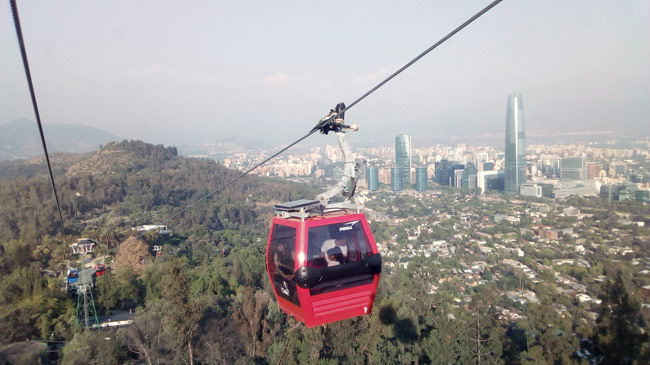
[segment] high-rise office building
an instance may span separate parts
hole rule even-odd
[[[403,188],[402,173],[401,169],[397,168],[391,168],[391,187],[392,191],[397,192],[401,191]]]
[[[450,186],[454,186],[460,188],[461,186],[460,184],[463,171],[465,167],[465,165],[456,163],[456,164],[452,165],[451,168],[451,180],[452,182]]]
[[[496,175],[487,176],[485,179],[485,189],[489,191],[496,191],[503,192],[505,188],[504,175],[505,175],[504,170],[498,170]]]
[[[427,179],[428,181],[427,172],[427,168],[425,167],[417,167],[416,170],[416,180],[415,189],[420,192],[427,190]]]
[[[477,187],[477,175],[478,171],[475,165],[471,164],[466,165],[461,178],[462,179],[460,188],[465,188],[472,189]]]
[[[454,163],[445,159],[444,160],[435,163],[435,178],[434,180],[437,184],[442,185],[450,186],[452,185],[450,177],[454,175],[451,169]]]
[[[489,171],[494,170],[495,165],[494,162],[483,162],[482,166],[482,170],[485,171]]]
[[[411,182],[410,170],[411,164],[411,140],[410,136],[404,134],[400,134],[395,139],[395,167],[401,170],[402,178],[402,184],[410,184]]]
[[[481,171],[477,172],[477,187],[480,188],[482,193],[492,190],[497,191],[503,191],[503,170],[492,170],[488,171]]]
[[[584,157],[570,157],[561,159],[560,164],[560,180],[587,180],[587,173],[586,162]]]
[[[483,162],[487,162],[489,159],[488,153],[484,152],[480,152],[482,153],[478,153],[476,159],[477,164],[479,165]]]
[[[646,203],[650,201],[650,191],[646,190],[636,190],[635,193],[635,199],[637,202],[641,202]]]
[[[454,175],[453,180],[454,178],[454,182],[453,186],[460,188],[462,187],[462,178],[464,170],[464,168],[462,169],[458,169],[454,170]]]
[[[367,175],[368,189],[371,191],[377,191],[379,187],[379,182],[378,167],[368,167],[367,170]]]
[[[504,179],[506,192],[518,194],[520,185],[526,182],[526,159],[525,136],[523,108],[523,98],[521,94],[510,94],[508,98],[506,121],[505,152],[505,174]]]

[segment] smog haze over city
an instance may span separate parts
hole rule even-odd
[[[25,40],[43,123],[47,125],[76,124],[97,128],[119,137],[176,146],[196,145],[237,137],[261,141],[271,146],[289,143],[310,130],[338,101],[350,103],[490,2],[484,1],[441,2],[392,2],[388,1],[307,3],[299,2],[197,2],[190,5],[177,2],[22,1],[19,6]],[[407,133],[423,143],[453,138],[489,137],[502,141],[503,137],[507,94],[520,91],[524,98],[528,138],[576,135],[588,140],[591,136],[623,135],[648,136],[650,126],[650,3],[644,0],[616,1],[505,1],[348,112],[347,118],[362,125],[355,142],[356,146],[389,145],[396,134]],[[0,43],[3,51],[0,57],[0,125],[34,118],[8,4],[1,4]]]

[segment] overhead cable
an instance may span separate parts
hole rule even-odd
[[[180,211],[163,220],[162,223],[163,224],[179,215],[211,196],[220,191],[224,189],[231,184],[242,178],[251,172],[292,147],[305,139],[316,131],[312,131],[307,134],[274,154],[256,165],[252,167],[248,170],[234,178],[228,181],[216,189],[212,191],[198,200],[194,202]]]
[[[46,143],[37,102],[34,89],[24,40],[17,7],[15,0],[10,0],[11,8],[17,36],[30,93],[33,107],[35,114],[37,123],[49,173],[51,185],[53,190],[63,235],[66,243],[68,242],[63,219],[61,206],[58,196]]]
[[[331,118],[332,120],[343,114],[371,94],[405,70],[426,55],[449,39],[461,30],[500,3],[503,0],[495,0],[487,6],[463,23],[449,33],[403,66],[367,92],[348,105]],[[320,121],[313,129],[319,129],[322,124],[327,121]]]
[[[161,225],[176,217],[216,193],[224,189],[231,184],[242,178],[257,168],[263,165],[269,161],[308,137],[320,129],[322,125],[331,121],[342,115],[361,101],[391,80],[409,67],[452,37],[461,30],[500,3],[503,0],[495,0],[487,6],[449,33],[410,61],[378,84],[360,97],[341,110],[327,118],[320,120],[312,130],[307,134],[258,164],[252,167],[238,176],[228,181],[222,185],[178,212],[166,218],[162,221]]]

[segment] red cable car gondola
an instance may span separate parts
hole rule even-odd
[[[292,315],[309,327],[371,313],[381,270],[381,258],[367,222],[364,215],[360,213],[349,213],[341,210],[319,213],[321,205],[318,201],[302,200],[275,206],[279,216],[274,217],[267,247],[266,266],[279,306],[286,313]]]
[[[318,196],[316,200],[300,200],[274,206],[276,215],[273,219],[266,251],[266,267],[279,307],[285,312],[310,327],[371,313],[381,270],[381,258],[369,226],[360,207],[348,203],[354,193],[360,169],[366,163],[355,164],[350,150],[345,140],[345,130],[357,130],[356,126],[343,125],[343,115],[339,112],[346,107],[341,103],[317,127],[324,133],[335,131],[345,157],[345,168],[343,177],[336,187]],[[340,192],[346,199],[344,203],[328,204],[329,199]]]
[[[104,263],[99,263],[97,264],[96,265],[95,272],[96,276],[101,276],[105,274],[106,274],[106,267]]]

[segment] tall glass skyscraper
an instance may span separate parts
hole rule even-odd
[[[504,179],[506,192],[518,194],[520,185],[526,182],[526,159],[525,136],[523,108],[523,98],[521,94],[514,93],[509,95],[507,106],[506,125],[505,148],[505,174]]]
[[[367,170],[367,175],[368,189],[371,191],[377,191],[379,187],[378,171],[378,167],[368,167]]]
[[[398,168],[391,168],[391,187],[392,191],[397,192],[402,191],[403,188],[403,184],[401,170]]]
[[[462,177],[461,178],[462,180],[460,188],[465,188],[472,189],[477,187],[477,177],[478,171],[475,165],[468,163],[463,171]]]
[[[451,186],[452,184],[450,180],[450,176],[453,176],[453,172],[451,168],[454,164],[454,162],[443,159],[443,160],[435,163],[435,180],[434,180],[437,184],[442,185]]]
[[[428,182],[427,172],[427,168],[425,167],[417,167],[416,170],[416,184],[415,188],[418,192],[422,192],[427,190]]]
[[[395,138],[395,166],[401,171],[402,179],[402,184],[410,184],[411,182],[410,174],[411,160],[411,138],[407,135],[403,134],[399,135]]]

